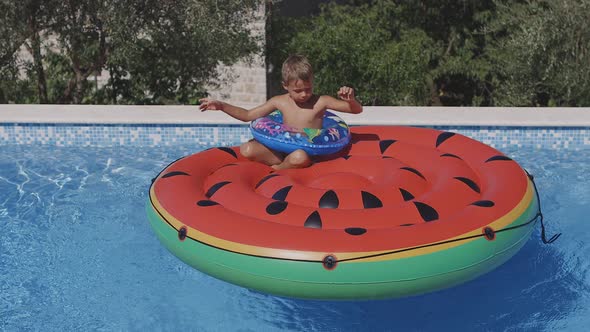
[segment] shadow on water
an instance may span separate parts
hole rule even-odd
[[[551,247],[543,244],[536,233],[519,253],[499,268],[479,278],[459,286],[429,294],[399,299],[367,301],[322,301],[282,298],[249,292],[248,302],[255,300],[258,313],[264,306],[267,312],[263,317],[268,324],[282,330],[352,331],[356,330],[375,331],[473,330],[494,331],[539,330],[545,328],[547,324],[573,312],[581,298],[590,293],[588,287],[575,271],[577,262],[567,259]]]

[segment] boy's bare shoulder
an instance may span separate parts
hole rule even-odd
[[[276,105],[277,106],[283,104],[287,101],[288,95],[289,94],[283,94],[281,95],[277,95],[270,98],[269,101]]]
[[[293,108],[292,107],[290,96],[287,94],[281,94],[283,95],[278,95],[271,98],[272,101],[276,108],[279,109],[284,112],[284,111],[288,111]]]

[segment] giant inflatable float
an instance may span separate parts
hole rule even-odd
[[[527,241],[540,214],[538,195],[531,177],[513,160],[490,146],[456,133],[424,128],[396,126],[365,126],[351,128],[350,143],[336,155],[331,155],[307,168],[276,171],[265,165],[247,160],[239,154],[239,147],[212,148],[175,161],[160,172],[150,186],[147,212],[150,223],[161,242],[182,261],[211,276],[258,291],[289,297],[323,299],[367,299],[401,297],[424,293],[460,284],[492,270],[512,257]]]

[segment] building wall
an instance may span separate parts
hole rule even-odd
[[[222,83],[220,87],[216,88],[212,87],[207,91],[211,98],[222,100],[231,104],[247,107],[261,104],[266,101],[266,73],[264,56],[258,55],[251,61],[243,60],[232,66],[221,66],[217,69],[222,73]]]
[[[219,87],[211,87],[207,91],[212,98],[218,99],[236,105],[247,107],[252,107],[264,103],[267,99],[267,84],[266,65],[264,53],[266,8],[265,1],[261,1],[261,5],[255,15],[255,20],[252,27],[253,35],[259,42],[261,53],[254,56],[250,59],[245,59],[231,66],[219,65],[218,70],[221,74],[221,83]]]

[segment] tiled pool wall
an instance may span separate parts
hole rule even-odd
[[[62,123],[54,124],[32,123],[5,123],[0,125],[0,144],[71,146],[120,146],[124,145],[143,146],[167,146],[185,144],[192,144],[203,147],[235,145],[248,140],[252,137],[247,125],[216,125],[212,124],[194,125],[159,124],[66,124]],[[509,147],[545,148],[554,149],[581,149],[590,148],[590,127],[530,127],[498,126],[428,126],[439,130],[456,132],[480,141],[499,149]]]

